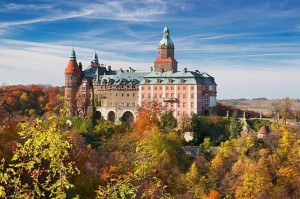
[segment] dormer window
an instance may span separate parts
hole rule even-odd
[[[172,83],[172,78],[169,78],[168,81],[168,83]]]
[[[150,83],[150,80],[149,79],[145,79],[145,83],[148,83],[146,84]]]
[[[182,84],[184,83],[184,79],[182,77],[180,80],[181,85]]]
[[[160,83],[161,82],[159,78],[157,78],[157,82],[155,83]]]

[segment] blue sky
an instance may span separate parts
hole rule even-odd
[[[15,1],[1,0],[0,8],[0,84],[41,84],[64,85],[64,69],[68,61],[69,53],[73,45],[77,54],[77,59],[82,62],[84,68],[88,66],[96,49],[101,63],[111,66],[116,69],[132,67],[136,69],[145,71],[150,69],[157,55],[157,46],[162,36],[162,31],[167,21],[171,37],[175,45],[175,56],[179,63],[179,70],[184,69],[205,71],[214,76],[218,84],[218,99],[263,97],[272,98],[300,98],[300,1],[278,0],[263,1],[259,0],[213,0],[183,1],[176,0],[164,1],[160,0],[90,1],[68,0],[23,0]]]

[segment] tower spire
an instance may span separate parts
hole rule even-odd
[[[163,39],[169,39],[169,36],[170,32],[168,28],[168,27],[166,22],[165,28],[163,30]]]
[[[70,60],[76,60],[76,54],[74,48],[74,44],[73,47],[70,53]]]
[[[94,62],[98,62],[98,56],[96,51],[96,49],[94,53],[93,60]]]

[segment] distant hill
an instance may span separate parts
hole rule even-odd
[[[226,106],[232,106],[239,109],[244,110],[259,112],[262,111],[263,115],[270,116],[273,110],[275,105],[279,105],[283,103],[285,99],[273,99],[261,98],[257,98],[249,99],[241,98],[239,99],[230,99],[218,100],[218,104],[219,103]],[[291,101],[292,105],[292,109],[296,110],[300,110],[300,99],[288,99]]]

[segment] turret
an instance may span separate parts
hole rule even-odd
[[[82,73],[82,72],[78,65],[76,58],[76,54],[74,49],[73,47],[70,53],[70,58],[68,63],[65,69],[65,104],[68,108],[68,116],[76,116],[77,114],[76,97],[76,93],[79,85],[81,81]]]
[[[97,52],[95,50],[93,57],[93,59],[91,63],[91,66],[101,66],[99,64]]]

